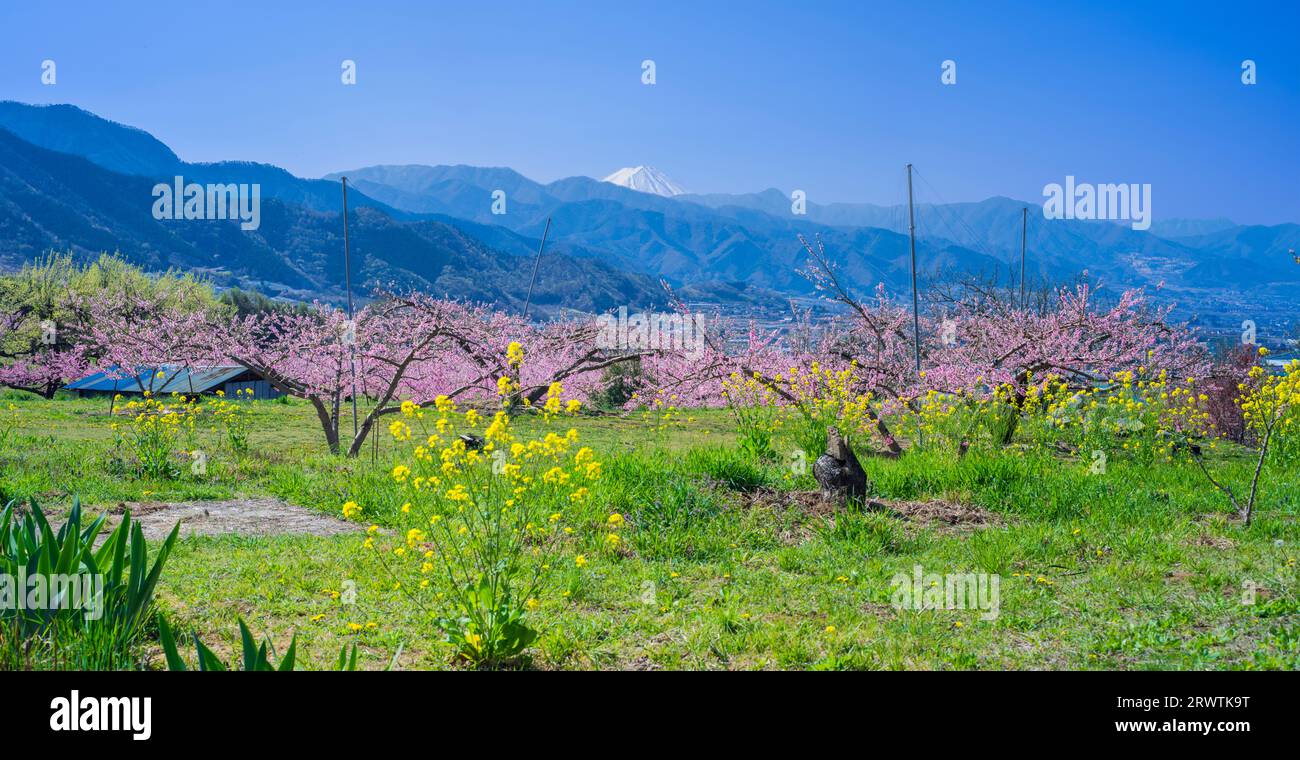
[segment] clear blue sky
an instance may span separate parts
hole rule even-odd
[[[4,1],[0,8],[0,98],[41,103],[66,102],[152,132],[189,161],[242,159],[276,163],[303,177],[374,163],[461,163],[512,167],[541,182],[577,174],[600,177],[624,165],[653,164],[689,190],[709,193],[803,188],[811,201],[901,202],[903,164],[916,163],[946,202],[998,195],[1041,201],[1042,187],[1071,173],[1084,182],[1150,182],[1156,218],[1227,216],[1245,224],[1300,220],[1300,3],[1281,3],[992,3],[724,2],[391,2],[44,2]],[[338,79],[343,58],[357,61],[358,85],[345,88]],[[1258,63],[1258,85],[1241,85],[1240,63],[1249,57]],[[40,61],[56,60],[58,84],[40,85]],[[657,61],[657,85],[641,85],[641,60]],[[957,61],[957,85],[940,85],[940,64]]]

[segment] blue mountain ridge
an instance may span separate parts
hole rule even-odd
[[[275,166],[243,162],[187,163],[147,132],[109,121],[73,106],[37,106],[0,102],[0,127],[41,148],[78,156],[118,174],[164,180],[178,174],[197,182],[258,182],[264,196],[296,214],[337,214],[340,206],[339,176],[349,177],[349,205],[414,232],[447,226],[486,249],[509,256],[531,256],[550,217],[549,252],[641,279],[639,288],[660,278],[703,294],[769,305],[783,296],[808,297],[812,288],[799,272],[806,262],[798,236],[820,236],[853,289],[866,290],[881,282],[898,291],[911,282],[905,206],[808,202],[806,215],[793,215],[788,194],[774,188],[751,194],[689,194],[666,198],[583,177],[570,177],[543,185],[505,167],[393,165],[362,167],[316,179],[301,179]],[[1159,286],[1164,297],[1232,312],[1238,305],[1266,311],[1287,309],[1300,296],[1300,269],[1286,251],[1300,246],[1300,226],[1288,224],[1265,227],[1233,225],[1226,220],[1169,220],[1170,239],[1115,223],[1043,219],[1039,205],[997,196],[980,202],[917,205],[919,257],[928,278],[964,271],[1007,276],[1019,261],[1022,208],[1029,207],[1028,266],[1031,277],[1062,281],[1084,271],[1111,286]],[[287,258],[281,249],[278,263],[239,262],[249,281],[281,282],[294,291],[330,287],[304,250]],[[410,250],[386,249],[384,259],[441,261],[406,235],[385,238],[390,245],[413,245]],[[17,259],[16,244],[0,239],[0,261]],[[493,214],[493,192],[505,192],[506,214]],[[96,226],[113,231],[116,218],[104,211]],[[319,240],[295,242],[301,249],[330,240],[323,228]],[[57,240],[70,239],[57,225],[48,232]],[[27,242],[22,255],[30,256],[33,242]],[[476,271],[458,273],[471,280]],[[180,258],[204,258],[197,252]]]

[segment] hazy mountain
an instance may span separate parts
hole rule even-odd
[[[413,167],[401,178],[383,177],[384,166],[347,172],[367,179],[366,192],[407,211],[434,211],[453,220],[468,219],[537,237],[550,216],[552,239],[578,256],[596,255],[624,269],[695,283],[740,281],[790,294],[809,294],[809,283],[797,273],[807,262],[796,235],[819,235],[840,265],[846,282],[861,290],[883,281],[896,291],[910,287],[907,206],[807,202],[797,215],[788,194],[774,188],[751,194],[684,194],[666,197],[577,176],[542,185],[515,174],[493,176],[490,184],[478,185],[472,167]],[[925,278],[970,271],[1007,277],[1018,271],[1023,237],[1026,265],[1030,277],[1058,282],[1085,271],[1113,288],[1145,285],[1178,302],[1184,315],[1206,306],[1226,312],[1249,310],[1285,313],[1300,294],[1294,272],[1283,267],[1229,266],[1216,259],[1221,248],[1227,262],[1284,248],[1290,226],[1283,225],[1252,232],[1223,220],[1183,220],[1170,223],[1171,231],[1215,230],[1212,234],[1168,239],[1115,222],[1045,219],[1038,203],[998,197],[977,202],[942,204],[918,203],[915,208],[919,261]],[[492,187],[505,188],[507,178],[520,196],[509,200],[506,214],[491,214]],[[414,176],[435,179],[417,185]]]
[[[114,250],[130,261],[154,271],[175,267],[208,274],[218,285],[237,285],[297,298],[336,297],[341,294],[344,274],[341,216],[270,198],[262,200],[260,228],[244,232],[235,221],[155,220],[152,214],[152,178],[114,173],[79,157],[42,149],[0,129],[0,266],[14,268],[50,250],[71,251],[85,260]],[[398,221],[377,208],[363,207],[351,212],[350,234],[354,261],[354,279],[360,290],[382,285],[417,288],[434,293],[519,309],[531,276],[531,261],[495,250],[456,227],[436,220]],[[581,259],[550,251],[534,293],[535,314],[565,308],[593,311],[624,305],[663,303],[663,291],[653,278],[621,272],[589,258]],[[535,250],[536,241],[519,239],[518,247]]]
[[[772,304],[776,293],[808,297],[812,290],[800,273],[807,260],[797,236],[821,236],[848,285],[861,291],[881,282],[898,291],[911,286],[907,206],[808,202],[795,206],[789,194],[774,188],[750,194],[687,194],[647,166],[616,173],[623,184],[580,176],[540,184],[506,167],[394,165],[357,168],[318,180],[301,179],[271,165],[237,162],[188,164],[151,136],[72,107],[40,107],[0,103],[0,128],[13,128],[1,164],[6,209],[0,263],[36,254],[41,246],[69,246],[91,250],[119,247],[147,260],[226,270],[226,275],[290,290],[333,292],[336,267],[328,257],[342,246],[334,237],[341,195],[338,178],[347,175],[361,241],[376,248],[361,253],[373,277],[384,276],[434,289],[474,279],[463,292],[508,303],[517,296],[519,257],[533,257],[549,218],[548,251],[578,302],[600,303],[634,290],[650,301],[658,298],[657,279],[725,303]],[[1117,223],[1044,219],[1038,203],[998,197],[969,203],[915,205],[918,258],[924,276],[968,272],[1008,275],[1019,268],[1023,233],[1029,273],[1055,281],[1086,271],[1114,287],[1153,285],[1192,308],[1211,303],[1218,310],[1286,311],[1300,296],[1299,268],[1284,252],[1297,246],[1296,225],[1242,227],[1225,220],[1170,220],[1154,226],[1170,238]],[[254,234],[155,223],[138,200],[156,180],[170,180],[175,173],[197,182],[258,182],[264,197],[263,229]],[[69,152],[117,173],[77,177]],[[59,153],[36,157],[17,143],[33,142]]]
[[[342,195],[337,182],[299,178],[276,166],[242,161],[228,161],[212,163],[187,163],[178,158],[174,152],[147,132],[107,120],[76,107],[67,105],[35,106],[3,100],[0,104],[0,127],[41,148],[82,157],[99,166],[121,174],[148,177],[157,182],[171,182],[178,174],[187,182],[211,183],[260,184],[262,196],[304,206],[319,211],[341,211]],[[349,206],[354,207],[375,207],[396,218],[409,218],[410,214],[367,197],[363,192],[349,193]]]
[[[682,195],[685,191],[664,174],[655,168],[647,166],[639,166],[620,169],[605,177],[602,181],[624,187],[641,192],[667,197]]]
[[[793,214],[789,196],[774,188],[756,194],[658,196],[583,177],[572,177],[543,185],[498,168],[486,180],[471,167],[373,167],[346,171],[367,193],[409,211],[431,212],[539,236],[548,216],[555,241],[575,245],[574,255],[601,255],[621,268],[693,282],[744,280],[783,292],[808,293],[809,284],[798,272],[805,260],[797,235],[820,235],[834,255],[848,267],[851,283],[864,287],[883,281],[892,287],[907,287],[911,276],[894,265],[907,250],[907,208],[856,204],[807,204],[805,214]],[[1027,239],[1029,272],[1048,278],[1065,278],[1084,270],[1126,283],[1171,282],[1193,266],[1200,254],[1193,248],[1114,224],[1064,220],[1043,220],[1040,207],[1004,197],[973,203],[916,206],[921,265],[929,271],[976,271],[1004,273],[1019,262],[1023,208],[1030,208]],[[507,188],[507,205],[505,214],[492,214],[492,191]]]
[[[1290,293],[1294,299],[1296,290],[1300,288],[1300,263],[1296,258],[1296,251],[1300,251],[1300,224],[1284,224],[1273,226],[1237,226],[1209,234],[1181,239],[1187,246],[1212,254],[1199,257],[1189,271],[1189,276],[1203,282],[1237,282],[1258,283],[1257,287],[1279,293]]]
[[[172,150],[145,131],[107,120],[71,105],[34,106],[10,101],[0,101],[0,126],[28,142],[51,150],[84,157],[96,164],[119,173],[134,175],[163,176],[173,173],[182,162]]]
[[[242,234],[236,223],[203,225],[165,224],[152,218],[152,179],[114,173],[73,155],[49,151],[29,144],[8,131],[0,130],[0,263],[12,268],[49,250],[67,250],[88,256],[120,250],[127,259],[149,269],[158,270],[173,266],[194,269],[212,268],[217,261],[233,270],[257,271],[259,278],[279,282],[286,289],[311,287],[310,279],[265,248],[259,237]],[[263,217],[276,213],[264,202]]]
[[[1152,221],[1150,233],[1159,237],[1170,239],[1177,239],[1205,235],[1230,229],[1239,226],[1228,218],[1201,219],[1169,218],[1167,219],[1156,219]]]

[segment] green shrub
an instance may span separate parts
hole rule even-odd
[[[94,545],[107,516],[100,515],[83,528],[80,500],[75,498],[68,519],[56,532],[35,501],[22,516],[17,502],[10,502],[0,514],[0,574],[15,578],[42,578],[55,597],[40,609],[26,609],[26,605],[0,604],[0,618],[5,631],[5,658],[11,663],[30,662],[37,654],[75,665],[117,666],[129,661],[130,652],[150,616],[153,599],[163,566],[177,538],[179,522],[162,544],[151,567],[142,530],[127,514],[97,549]],[[91,590],[92,598],[73,605],[82,589]],[[25,583],[13,593],[26,593]]]

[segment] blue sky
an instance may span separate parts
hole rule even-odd
[[[890,204],[904,201],[903,164],[913,162],[940,196],[925,188],[921,200],[975,200],[1000,194],[1039,202],[1043,186],[1073,173],[1081,182],[1151,182],[1155,218],[1226,216],[1243,223],[1300,222],[1300,3],[979,3],[743,2],[534,2],[446,3],[344,2],[95,3],[65,1],[0,5],[0,99],[70,103],[152,132],[189,161],[241,159],[274,163],[305,177],[375,163],[461,163],[512,167],[541,182],[577,174],[600,177],[622,166],[650,163],[693,192],[804,189],[813,202],[856,201]],[[339,77],[341,60],[356,60],[358,83],[344,87]],[[1244,58],[1258,62],[1258,85],[1244,86],[1240,78]],[[43,59],[57,62],[57,85],[39,83]],[[941,85],[941,61],[957,62],[957,85]],[[641,84],[642,60],[655,60],[657,84]]]

